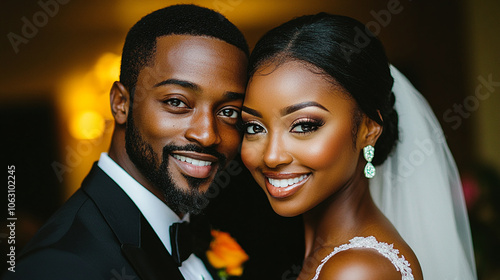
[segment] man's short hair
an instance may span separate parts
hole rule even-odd
[[[244,52],[248,58],[249,50],[248,45],[243,35],[239,29],[222,15],[216,11],[194,5],[174,5],[153,12],[145,16],[133,26],[127,34],[123,49],[122,56],[120,78],[120,82],[129,90],[132,99],[139,73],[145,66],[149,64],[156,51],[156,42],[158,37],[169,35],[182,35],[205,36],[216,38],[224,41],[235,46]]]

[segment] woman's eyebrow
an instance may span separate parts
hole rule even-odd
[[[292,113],[305,108],[308,107],[314,106],[326,111],[329,112],[329,110],[325,108],[325,107],[318,103],[313,101],[305,101],[307,102],[302,102],[297,104],[291,105],[281,110],[280,111],[282,116],[284,116]]]

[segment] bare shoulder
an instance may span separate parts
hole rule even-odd
[[[326,262],[322,269],[318,279],[323,280],[333,279],[340,280],[361,280],[359,279],[368,280],[401,280],[401,274],[391,262],[391,261],[373,249],[358,248],[352,249],[340,252],[335,255]]]

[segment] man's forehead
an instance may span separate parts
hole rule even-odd
[[[246,76],[246,69],[247,61],[246,56],[243,51],[232,45],[221,40],[210,37],[203,36],[181,35],[166,35],[158,38],[155,54],[149,63],[141,70],[143,77],[149,80],[152,78],[158,82],[175,73],[175,75],[185,75],[185,77],[198,74],[204,70],[208,75],[215,76],[222,74],[221,72],[230,72],[225,74],[242,76],[242,74]],[[179,77],[169,77],[172,78],[181,78]]]
[[[246,81],[246,55],[238,48],[223,41],[209,37],[202,36],[180,35],[169,35],[160,37],[156,49],[156,54],[150,63],[141,70],[137,81],[137,85],[147,90],[158,88],[165,86],[178,87],[193,91],[214,90],[220,93],[230,93],[243,94],[245,89]],[[225,95],[234,99],[234,95]]]
[[[175,34],[159,36],[156,40],[155,56],[160,54],[163,52],[177,52],[183,53],[185,52],[191,55],[195,55],[195,52],[210,54],[223,52],[229,50],[239,50],[245,57],[244,52],[235,46],[217,38],[203,35]]]

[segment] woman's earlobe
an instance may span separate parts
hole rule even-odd
[[[117,81],[115,81],[112,86],[110,93],[110,102],[112,114],[117,124],[125,124],[127,120],[129,111],[130,94],[123,84]]]

